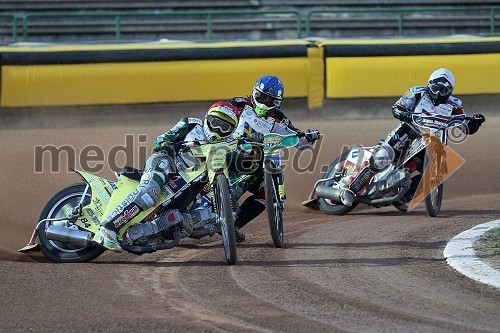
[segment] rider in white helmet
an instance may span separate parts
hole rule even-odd
[[[430,74],[427,86],[416,86],[408,89],[404,95],[398,99],[392,108],[393,116],[401,121],[401,122],[376,149],[378,149],[371,162],[378,168],[371,168],[375,174],[381,167],[386,167],[393,163],[397,163],[413,140],[422,135],[420,129],[412,123],[412,114],[416,112],[431,115],[437,114],[447,116],[465,114],[463,109],[461,100],[451,95],[454,89],[455,81],[453,74],[448,69],[440,68]],[[393,204],[399,210],[407,212],[408,204],[413,198],[421,179],[421,174],[414,177],[409,189],[401,200]],[[475,134],[485,119],[482,114],[476,114],[472,117],[467,117],[462,130],[467,134]],[[417,171],[422,172],[425,151],[422,151],[420,155],[405,165],[410,173]],[[343,203],[348,205],[353,203],[355,191],[346,186],[343,196]],[[387,153],[379,153],[382,148]]]

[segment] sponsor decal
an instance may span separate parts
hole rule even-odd
[[[129,205],[133,202],[137,195],[138,195],[139,191],[138,192],[137,190],[133,192],[127,195],[127,196],[113,211],[108,215],[113,216],[114,216],[118,214],[122,211]]]
[[[368,167],[365,167],[356,178],[350,186],[350,188],[354,190],[356,192],[360,190],[370,179],[372,177],[372,173],[370,171]]]
[[[89,215],[96,226],[100,226],[100,223],[98,219],[92,210],[93,209],[87,208],[86,207],[86,211],[88,215]]]
[[[94,207],[98,214],[101,216],[104,214],[102,207],[103,205],[100,199],[98,198],[94,198],[93,197],[92,202],[94,205]]]
[[[134,205],[129,210],[125,210],[122,215],[118,216],[113,223],[116,228],[118,228],[125,223],[129,221],[140,212],[138,206]]]
[[[99,183],[93,178],[92,177],[89,181],[89,185],[91,186],[93,190],[95,190],[102,200],[106,205],[108,204],[110,195],[109,195],[102,190],[103,186]]]
[[[244,136],[246,137],[250,137],[253,133],[257,132],[246,122],[245,121],[244,128]]]
[[[107,181],[109,185],[110,185],[113,190],[119,189],[118,188],[115,182],[110,180]]]
[[[197,124],[201,126],[203,126],[203,122],[200,119],[196,118],[189,117],[188,119],[188,123],[191,123],[189,124],[193,123]]]

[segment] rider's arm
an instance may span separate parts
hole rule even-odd
[[[284,135],[291,134],[296,134],[302,131],[294,126],[290,120],[286,117],[282,111],[275,109],[268,116],[275,118],[275,122],[271,131],[272,132]],[[306,137],[301,137],[297,145],[297,149],[303,149],[311,145],[311,144]]]
[[[189,131],[191,122],[189,118],[182,118],[175,126],[165,133],[159,136],[154,140],[153,145],[153,150],[156,151],[160,148],[162,144],[169,143],[175,143],[180,141],[184,139]]]
[[[476,133],[483,122],[485,122],[485,117],[481,114],[476,114],[472,117],[467,117],[461,129],[465,134],[472,134]],[[450,96],[448,103],[453,106],[453,110],[452,115],[465,115],[463,108],[462,102],[460,99]]]
[[[400,97],[392,107],[392,112],[394,117],[404,122],[411,122],[411,117],[412,111],[417,103],[420,99],[422,95],[422,91],[421,91],[423,87],[412,87],[406,91],[404,95]]]

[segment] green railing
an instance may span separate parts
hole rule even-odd
[[[12,19],[11,27],[12,35],[12,39],[14,43],[17,42],[18,37],[17,22],[17,18],[15,15],[7,14],[0,14],[0,18],[3,18]]]
[[[306,13],[305,24],[305,32],[302,31],[303,27],[303,19],[300,12],[291,10],[211,10],[189,11],[147,11],[125,12],[101,12],[87,13],[83,12],[67,13],[29,13],[23,16],[22,21],[22,41],[26,42],[29,40],[30,28],[30,21],[32,24],[34,18],[67,17],[84,18],[107,17],[113,18],[114,22],[114,35],[116,41],[122,41],[122,36],[123,18],[132,16],[159,17],[163,16],[167,17],[178,16],[204,16],[206,20],[206,39],[210,41],[213,37],[213,17],[224,15],[231,17],[237,15],[254,15],[287,14],[294,17],[296,26],[296,34],[297,38],[310,37],[315,23],[312,17],[319,14],[330,13],[395,13],[397,22],[398,35],[403,37],[404,33],[405,14],[419,12],[432,12],[483,11],[489,13],[489,18],[490,34],[496,34],[496,12],[500,11],[500,6],[436,6],[434,7],[412,7],[390,8],[343,8],[331,9],[311,10]],[[12,38],[13,42],[17,42],[19,38],[18,25],[18,17],[8,14],[0,14],[0,18],[12,18]]]
[[[206,16],[206,36],[208,40],[212,40],[213,28],[213,24],[212,20],[214,16],[227,15],[256,15],[279,14],[287,14],[295,16],[297,37],[300,38],[302,27],[301,23],[302,19],[298,11],[264,10],[240,10],[236,11],[220,10],[208,10],[204,11],[178,11],[174,12],[170,11],[160,11],[114,12],[90,13],[56,13],[34,14],[28,14],[23,17],[23,41],[28,41],[29,31],[29,19],[37,17],[39,18],[48,17],[114,17],[115,25],[115,40],[120,42],[121,38],[122,18],[133,16],[135,17],[140,16],[154,17],[165,16]]]
[[[495,19],[495,15],[496,11],[500,10],[500,6],[476,6],[472,7],[460,6],[436,6],[434,7],[415,7],[393,8],[360,8],[338,9],[334,9],[312,10],[307,13],[305,28],[306,28],[305,35],[306,37],[310,37],[312,24],[311,17],[316,14],[333,13],[397,13],[398,31],[398,36],[403,36],[404,32],[404,14],[414,12],[440,12],[451,11],[455,12],[462,11],[488,11],[490,19],[490,33],[494,34],[496,30]]]

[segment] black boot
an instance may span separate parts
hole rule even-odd
[[[265,205],[257,199],[255,195],[252,195],[244,201],[240,207],[241,210],[235,222],[235,229],[236,239],[239,243],[245,240],[245,235],[238,230],[243,227],[249,222],[255,218],[261,213],[265,210]]]
[[[409,205],[413,199],[421,181],[422,177],[422,175],[417,175],[411,179],[411,184],[409,188],[400,200],[394,202],[393,205],[394,207],[403,212],[407,212],[409,208]]]

